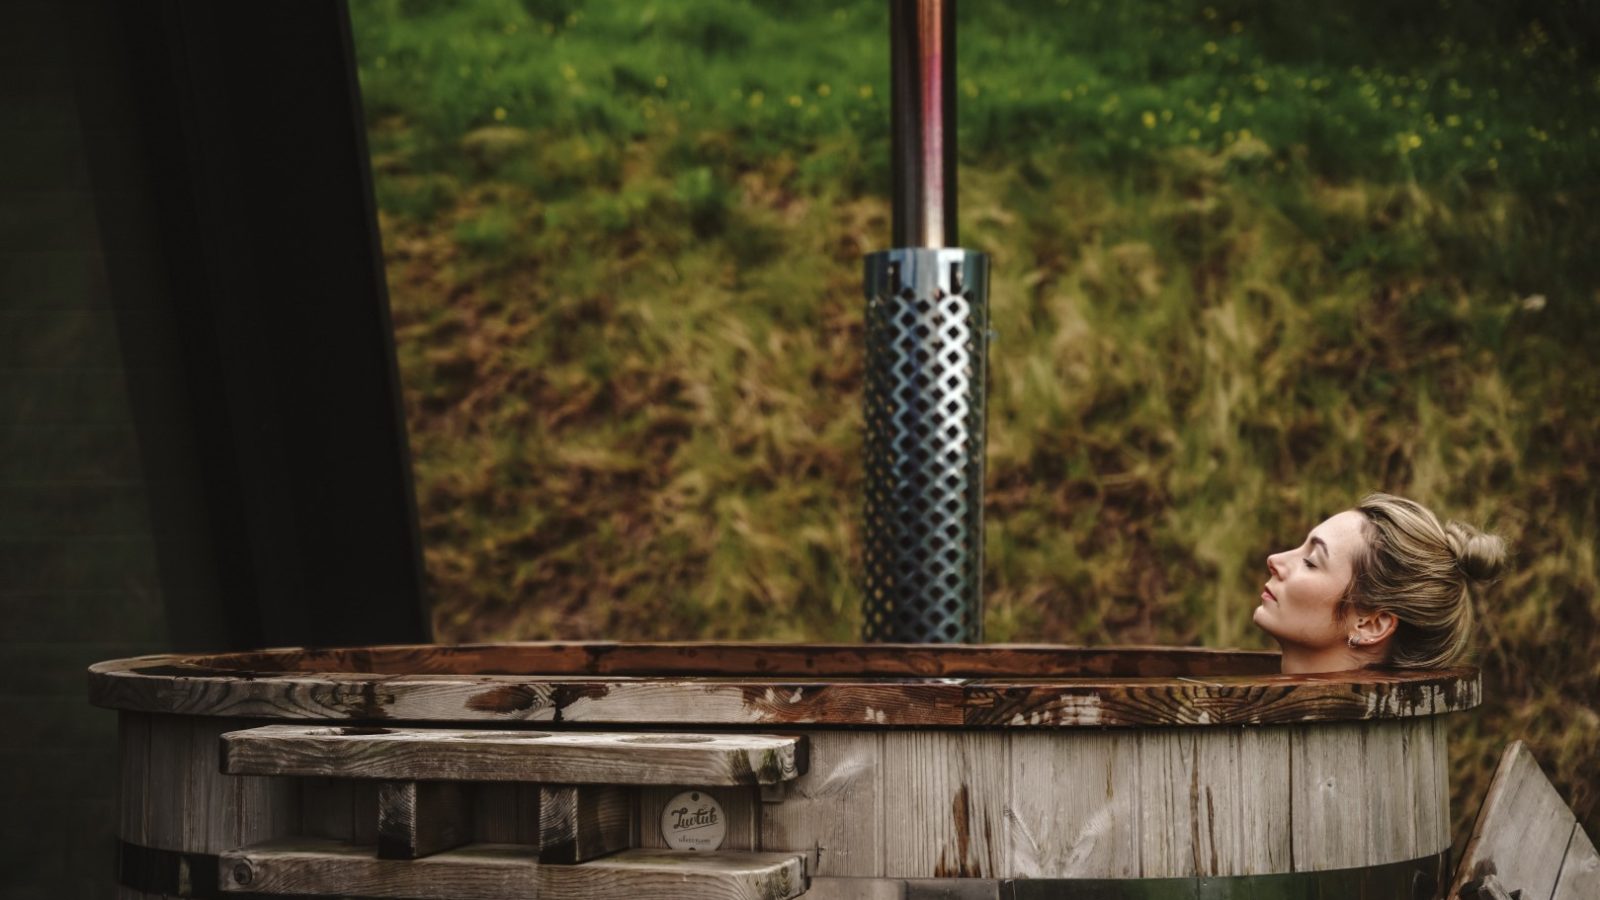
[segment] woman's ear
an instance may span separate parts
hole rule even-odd
[[[1354,617],[1352,638],[1361,645],[1372,646],[1380,644],[1393,636],[1398,624],[1398,619],[1391,613],[1384,609],[1373,613],[1358,614]]]

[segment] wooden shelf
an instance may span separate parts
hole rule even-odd
[[[414,860],[378,859],[374,847],[313,838],[293,838],[260,843],[221,854],[221,873],[224,892],[401,898],[424,896],[446,900],[502,900],[508,896],[546,900],[748,900],[787,900],[805,893],[808,881],[802,854],[721,851],[627,850],[599,859],[571,865],[539,863],[536,849],[524,845],[474,843]]]
[[[553,784],[671,785],[684,784],[711,786],[768,785],[790,781],[806,771],[805,737],[750,734],[678,734],[607,732],[596,733],[457,729],[270,725],[222,735],[222,771],[239,775],[325,776],[414,781],[508,781]]]

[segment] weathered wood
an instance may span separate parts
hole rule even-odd
[[[186,788],[191,767],[192,747],[190,730],[191,720],[184,717],[159,715],[150,717],[149,754],[147,758],[146,833],[146,846],[168,850],[183,850],[191,818],[198,813],[188,808]]]
[[[1600,897],[1600,854],[1580,823],[1575,822],[1573,831],[1551,900],[1592,900]]]
[[[1198,777],[1195,756],[1195,733],[1188,729],[1152,729],[1139,732],[1138,749],[1140,796],[1139,807],[1141,844],[1139,854],[1141,876],[1147,877],[1168,877],[1193,874],[1198,857],[1199,798],[1195,789]]]
[[[1434,717],[1406,721],[1401,725],[1404,759],[1410,789],[1409,794],[1412,807],[1413,845],[1417,856],[1436,853],[1449,847],[1451,840],[1449,815],[1440,816],[1442,807],[1448,804],[1449,771],[1447,766],[1441,768],[1438,750],[1445,737],[1436,727],[1441,719]]]
[[[376,845],[378,838],[378,813],[379,801],[378,797],[380,783],[362,779],[351,781],[351,839],[356,843],[366,845]]]
[[[201,657],[166,656],[104,662],[91,667],[91,699],[102,706],[141,711],[264,716],[279,719],[543,721],[658,724],[796,724],[1045,727],[1252,724],[1416,717],[1475,707],[1481,694],[1477,669],[1382,671],[1295,676],[1263,674],[1250,656],[1233,659],[1245,674],[1093,676],[1079,674],[981,679],[894,677],[871,670],[902,671],[893,652],[874,651],[852,675],[826,674],[811,680],[769,676],[765,670],[712,676],[670,675],[654,678],[608,674],[566,674],[586,667],[567,651],[526,651],[567,668],[556,674],[505,675],[485,664],[481,675],[437,672],[475,657],[450,656],[442,662],[419,653],[408,656],[379,648],[340,655],[275,653]],[[709,644],[675,649],[671,659],[702,652],[708,669],[733,670],[732,662],[713,665],[722,656],[754,666],[761,661],[738,649]],[[275,667],[312,664],[353,665],[360,660],[386,671],[410,660],[415,675],[344,671],[298,672]],[[1045,657],[1040,647],[1019,656],[996,647],[986,665],[998,669],[1003,661],[1039,670]],[[1154,650],[1144,650],[1145,669],[1182,668],[1183,663],[1162,663]],[[976,669],[982,651],[969,648],[954,651]],[[647,659],[652,651],[641,647],[616,651]],[[1064,660],[1084,651],[1056,648]],[[511,645],[503,653],[514,656],[523,649]]]
[[[539,861],[549,863],[581,863],[627,847],[632,840],[634,800],[630,790],[610,785],[590,785],[574,786],[544,785],[539,787]]]
[[[663,813],[672,799],[684,791],[700,791],[713,797],[721,807],[725,816],[725,836],[721,850],[744,851],[766,849],[761,841],[761,805],[756,789],[745,787],[718,787],[708,788],[691,785],[640,788],[638,800],[638,825],[635,846],[645,849],[668,849],[660,828]],[[803,846],[775,845],[770,849],[801,852]]]
[[[1277,674],[1280,657],[1277,653],[1182,647],[1081,647],[1056,645],[792,644],[722,642],[532,643],[451,646],[423,645],[320,649],[294,649],[177,657],[199,666],[263,672],[340,672],[400,675],[417,673],[462,674],[674,676],[679,675],[749,675],[804,678],[874,676],[909,677],[1071,676],[1159,677],[1189,675]]]
[[[378,786],[377,835],[378,857],[386,859],[414,859],[467,843],[471,837],[471,821],[467,786],[457,782],[409,781],[405,782],[384,782]]]
[[[1369,865],[1417,858],[1431,852],[1416,847],[1416,811],[1413,792],[1418,784],[1433,777],[1432,760],[1424,761],[1407,752],[1405,726],[1408,721],[1371,723],[1361,726],[1362,746],[1367,774],[1364,780],[1366,817],[1363,823],[1367,847],[1363,859]]]
[[[540,898],[551,900],[634,900],[645,896],[654,900],[788,900],[806,892],[807,880],[803,857],[799,854],[714,851],[708,852],[649,849],[633,849],[603,859],[574,866],[543,866],[539,871]]]
[[[1010,796],[1007,808],[1011,821],[1009,875],[1032,878],[1049,877],[1103,878],[1139,876],[1139,737],[1137,733],[1108,731],[1073,734],[1069,739],[1050,732],[1018,732],[1010,735]]]
[[[120,773],[118,835],[122,840],[141,845],[147,845],[147,806],[149,766],[150,717],[142,713],[124,712],[118,718],[119,765]]]
[[[1499,881],[1497,877],[1491,874],[1471,880],[1462,886],[1458,896],[1460,900],[1513,900],[1512,894],[1507,891]],[[1520,900],[1520,893],[1516,896]]]
[[[759,804],[760,848],[809,851],[810,871],[816,876],[877,876],[882,870],[879,825],[883,784],[880,773],[881,735],[871,731],[828,731],[811,733],[809,743],[810,770],[789,785],[781,802]]]
[[[1369,792],[1361,725],[1332,724],[1299,726],[1292,729],[1290,743],[1292,778],[1290,789],[1293,812],[1292,839],[1294,871],[1314,871],[1363,865],[1369,849],[1367,800]]]
[[[1005,815],[1010,770],[1006,764],[1004,734],[992,731],[946,732],[885,732],[882,754],[883,857],[886,875],[913,878],[991,878],[1005,866],[1010,824]]]
[[[1514,741],[1505,749],[1489,786],[1461,860],[1451,894],[1458,893],[1468,880],[1493,873],[1507,891],[1522,891],[1522,897],[1550,897],[1553,893],[1577,823],[1572,812],[1547,779],[1523,741]]]
[[[452,729],[271,725],[223,735],[224,770],[233,774],[320,776],[399,780],[447,780],[569,783],[742,785],[776,783],[796,778],[806,764],[804,736],[598,732],[491,731]]]
[[[509,897],[537,897],[537,863],[533,847],[514,845],[474,844],[415,860],[379,860],[369,848],[337,840],[304,837],[281,839],[221,853],[220,864],[223,892],[412,898],[433,897],[442,900],[502,900]]]
[[[555,865],[537,862],[531,848],[513,845],[473,844],[414,860],[380,860],[359,847],[339,842],[301,838],[251,846],[222,854],[221,865],[225,892],[274,894],[352,895],[393,898],[430,897],[442,900],[501,900],[508,897],[536,897],[542,900],[689,900],[787,900],[804,892],[806,881],[803,859],[798,854],[704,853],[656,850],[628,850],[600,860],[574,865]]]
[[[1238,792],[1235,796],[1214,795],[1213,799],[1229,808],[1229,814],[1238,824],[1236,851],[1231,874],[1256,875],[1291,872],[1293,818],[1291,802],[1291,731],[1285,728],[1245,727],[1235,733],[1237,752]]]
[[[517,843],[534,845],[538,844],[539,824],[538,804],[539,786],[510,783],[481,783],[470,785],[473,823],[473,841],[483,843]]]
[[[352,842],[355,836],[353,786],[349,779],[319,778],[294,779],[300,788],[301,833],[309,837]]]
[[[905,884],[904,880],[863,877],[824,877],[811,878],[810,887],[805,895],[806,900],[905,900]]]

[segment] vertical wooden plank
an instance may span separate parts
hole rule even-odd
[[[1295,871],[1314,871],[1362,865],[1368,849],[1366,772],[1363,735],[1366,722],[1291,726],[1291,801],[1293,809],[1293,858]]]
[[[1242,814],[1238,803],[1246,780],[1239,769],[1240,728],[1204,727],[1187,729],[1194,737],[1194,770],[1189,792],[1188,814],[1194,855],[1192,875],[1236,875],[1256,849],[1244,845],[1242,835]],[[1259,776],[1250,773],[1249,781]]]
[[[1575,822],[1573,831],[1551,900],[1593,900],[1600,897],[1600,854],[1580,824]]]
[[[879,735],[874,732],[827,731],[808,734],[810,765],[807,773],[785,786],[781,802],[759,804],[759,846],[762,850],[809,852],[811,871],[816,876],[874,876],[878,874],[878,823]],[[642,824],[655,828],[652,820]]]
[[[1407,720],[1373,720],[1362,725],[1365,746],[1367,826],[1367,854],[1362,864],[1373,865],[1414,859],[1424,853],[1416,844],[1416,811],[1413,797],[1419,779],[1433,779],[1432,761],[1421,767],[1416,753],[1408,752],[1407,741],[1410,736]]]
[[[230,797],[234,832],[237,836],[236,847],[302,832],[300,807],[302,788],[297,779],[285,777],[251,776],[228,776],[231,786]]]
[[[480,842],[537,845],[539,838],[539,786],[535,784],[496,782],[471,785],[470,805],[473,824],[473,840]]]
[[[1291,731],[1281,727],[1248,726],[1239,730],[1236,738],[1239,793],[1234,801],[1239,828],[1238,854],[1235,860],[1236,873],[1240,875],[1274,874],[1291,871],[1292,838],[1291,795]]]
[[[638,847],[656,849],[666,847],[660,828],[661,817],[671,799],[682,791],[701,791],[715,798],[726,814],[726,835],[720,850],[762,850],[760,830],[759,791],[752,787],[653,786],[640,789],[638,793]],[[805,848],[779,848],[801,851]]]
[[[376,845],[378,833],[378,798],[380,782],[364,779],[353,779],[351,785],[351,841],[363,845]]]
[[[540,817],[539,860],[546,863],[580,863],[629,846],[633,832],[634,793],[631,789],[612,785],[564,786],[541,786],[538,808]]]
[[[1008,747],[1001,732],[953,731],[884,732],[882,813],[884,874],[895,878],[992,878],[1007,863],[1006,852],[1009,842],[1009,825],[1005,813],[1010,773],[1005,756]]]
[[[1488,789],[1458,870],[1451,896],[1469,879],[1493,871],[1507,891],[1520,890],[1526,898],[1549,898],[1553,894],[1574,834],[1575,816],[1548,780],[1522,741],[1513,741],[1503,754]]]
[[[1148,878],[1193,875],[1197,868],[1197,835],[1195,817],[1198,772],[1196,768],[1194,731],[1187,728],[1140,729],[1138,736],[1140,847],[1140,876]]]
[[[220,772],[220,734],[241,728],[241,720],[198,716],[191,722],[191,762],[188,788],[189,804],[197,811],[190,824],[194,835],[187,843],[191,849],[214,854],[237,848],[246,842],[241,836],[240,786],[236,777]],[[270,816],[273,811],[269,802],[267,809],[250,812],[258,820]],[[288,833],[286,829],[264,835],[257,839]]]
[[[382,782],[378,787],[378,824],[377,845],[379,859],[414,859],[467,843],[471,836],[470,800],[467,785],[459,782],[411,782]]]
[[[192,752],[191,733],[191,720],[186,717],[169,715],[151,715],[150,720],[150,737],[148,767],[149,774],[147,802],[147,846],[169,850],[182,850],[187,828],[186,804],[189,800],[186,789]]]
[[[1450,846],[1452,839],[1451,829],[1453,821],[1449,807],[1451,795],[1449,748],[1449,736],[1446,718],[1443,714],[1428,717],[1432,722],[1435,778],[1438,788],[1436,795],[1436,813],[1442,838],[1441,849]]]
[[[1008,812],[1011,823],[1006,876],[1033,878],[1126,878],[1139,876],[1139,772],[1136,731],[1095,731],[1066,729],[1042,731],[1018,731],[1010,735],[1010,780]]]
[[[348,842],[352,840],[353,832],[352,814],[353,810],[353,800],[350,781],[346,779],[316,777],[298,778],[301,790],[302,832],[308,836],[328,838]]]
[[[147,784],[150,731],[148,715],[123,711],[118,715],[119,766],[120,770],[119,811],[120,817],[118,835],[122,840],[139,845],[147,845]]]
[[[1410,779],[1410,795],[1413,808],[1413,845],[1417,856],[1430,855],[1446,849],[1450,843],[1450,821],[1440,818],[1441,800],[1439,795],[1444,794],[1443,803],[1447,804],[1449,791],[1448,770],[1439,768],[1436,751],[1437,722],[1431,716],[1404,719],[1399,722],[1403,733],[1407,769]]]

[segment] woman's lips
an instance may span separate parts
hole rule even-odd
[[[1275,603],[1278,601],[1269,589],[1264,588],[1261,596],[1263,600],[1268,600]]]

